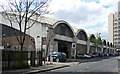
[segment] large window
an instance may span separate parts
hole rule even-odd
[[[67,36],[66,35],[66,29],[65,25],[61,24],[60,26],[61,30],[61,35]]]
[[[78,37],[77,35],[78,39],[82,40],[87,41],[86,34],[85,36],[84,32],[79,32]]]

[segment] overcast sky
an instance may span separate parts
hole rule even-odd
[[[84,30],[88,33],[94,34],[99,33],[101,33],[101,37],[107,40],[108,40],[108,15],[109,13],[113,13],[117,11],[118,7],[118,1],[120,0],[51,0],[50,5],[50,10],[55,14],[50,15],[49,17],[59,20],[64,20],[68,22],[71,26],[82,29],[86,29]]]
[[[118,1],[120,0],[50,0],[50,4],[48,5],[50,5],[49,10],[54,14],[49,15],[49,17],[50,17],[57,20],[64,20],[68,22],[72,27],[75,27],[81,29],[85,29],[86,32],[92,34],[101,33],[101,37],[104,39],[108,40],[108,15],[109,13],[113,13],[117,11],[118,7]],[[6,0],[0,0],[0,3],[4,2]]]

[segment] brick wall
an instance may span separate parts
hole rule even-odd
[[[3,37],[2,40],[2,45],[6,47],[4,48],[9,48],[8,45],[9,43],[10,47],[11,48],[15,48],[20,46],[20,45],[17,40],[16,36],[13,36],[9,37]],[[31,37],[26,35],[24,45],[25,48],[35,47],[35,45],[34,38]],[[20,36],[17,37],[20,39]]]

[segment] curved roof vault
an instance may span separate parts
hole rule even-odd
[[[93,36],[95,39],[95,35],[93,34],[88,34],[88,39],[90,40]]]
[[[107,44],[105,39],[102,39],[103,44],[106,46]]]
[[[76,33],[77,36],[79,33],[79,32],[83,32],[85,35],[88,41],[88,36],[85,30],[83,29],[79,29]]]
[[[109,42],[107,42],[107,46],[110,46]]]
[[[69,27],[75,37],[75,33],[71,25],[67,22],[63,20],[58,20],[60,21],[56,21],[53,25],[52,27],[54,28],[60,24],[63,23]]]
[[[63,20],[59,20],[59,21],[51,18],[42,16],[43,17],[40,17],[37,21],[42,23],[46,23],[50,25],[54,28],[58,25],[62,23],[63,23],[68,26],[73,33],[73,34],[75,37],[75,33],[73,29],[69,23]]]

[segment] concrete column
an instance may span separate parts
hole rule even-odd
[[[103,51],[103,46],[102,48],[102,53]]]
[[[72,45],[73,44],[69,43],[68,44],[69,56],[67,57],[71,58],[72,49]]]
[[[109,46],[109,54],[111,49]]]
[[[88,40],[87,43],[87,53],[89,53],[90,47],[90,40]]]
[[[74,44],[75,42],[75,46],[74,57],[76,60],[76,54],[77,48],[76,50],[77,41],[78,39],[76,35],[75,36],[73,39]]]
[[[0,74],[2,74],[2,50],[0,50]]]
[[[54,41],[53,51],[56,52],[58,52],[58,41]]]
[[[115,49],[113,49],[114,51],[115,54]]]
[[[97,51],[97,45],[96,47],[96,53]]]

